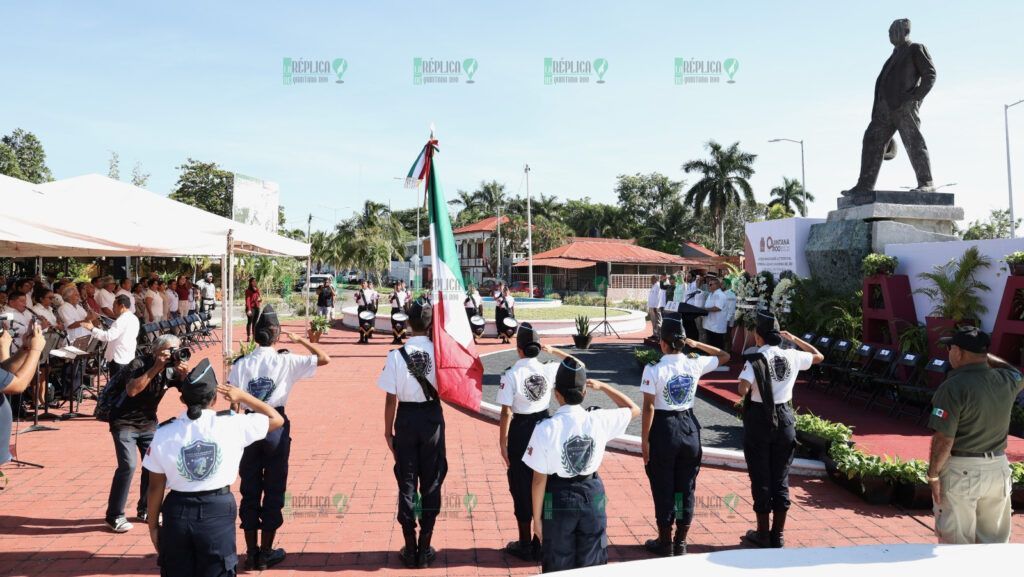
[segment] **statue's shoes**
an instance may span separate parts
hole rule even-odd
[[[859,194],[864,194],[872,192],[872,190],[855,186],[855,187],[841,192],[841,196],[851,196]]]
[[[919,186],[911,190],[910,192],[935,192],[936,190],[934,186],[930,185],[922,185],[924,186],[919,185]]]

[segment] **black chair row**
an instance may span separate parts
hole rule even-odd
[[[916,423],[921,423],[931,410],[931,399],[934,389],[926,384],[928,373],[944,375],[951,369],[948,361],[908,352],[901,353],[893,347],[864,344],[855,347],[853,341],[808,333],[803,336],[804,340],[811,342],[825,355],[825,361],[814,367],[809,380],[809,385],[841,396],[843,400],[853,403],[862,403],[865,409],[877,407],[887,410],[889,415],[899,418],[909,415],[914,417]]]
[[[140,330],[140,342],[139,351],[144,352],[149,352],[157,338],[161,335],[170,333],[179,337],[185,346],[191,349],[203,348],[220,342],[215,329],[211,323],[211,315],[207,312],[198,312],[183,317],[144,324]]]

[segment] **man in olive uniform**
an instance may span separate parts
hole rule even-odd
[[[963,325],[951,336],[940,339],[940,343],[949,346],[949,359],[953,370],[934,394],[929,425],[935,432],[932,438],[928,479],[933,495],[936,534],[941,544],[1009,543],[1011,528],[1011,481],[1009,465],[1005,453],[1011,410],[1015,399],[1024,386],[1024,376],[1005,361],[988,353],[989,336],[975,327]]]

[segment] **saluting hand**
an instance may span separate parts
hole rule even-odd
[[[243,390],[237,387],[222,384],[218,384],[217,387],[218,393],[222,394],[226,400],[232,403],[237,403],[242,402],[247,395]]]
[[[287,335],[292,343],[299,343],[303,340],[302,336],[296,333],[290,332],[288,332]]]
[[[587,387],[591,388],[592,390],[599,391],[603,388],[604,384],[600,381],[592,379],[587,379],[586,383]]]

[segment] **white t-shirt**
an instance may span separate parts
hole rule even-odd
[[[404,309],[405,305],[408,300],[408,292],[403,290],[401,291],[395,291],[393,292],[390,300],[393,306],[393,312],[398,312],[402,309]]]
[[[105,288],[101,288],[96,292],[95,299],[101,310],[105,308],[112,311],[114,302],[115,295]]]
[[[475,291],[467,295],[467,299],[463,302],[466,309],[478,310],[482,302],[482,298],[477,291]]]
[[[699,288],[690,301],[690,304],[700,308],[704,308],[707,296],[707,292]],[[699,319],[704,317],[698,317]]]
[[[556,362],[542,363],[536,358],[521,358],[501,376],[497,400],[500,405],[511,407],[514,414],[530,414],[548,410],[556,375],[560,363]]]
[[[586,410],[580,405],[562,405],[551,418],[542,421],[536,425],[523,458],[523,462],[536,472],[549,475],[555,474],[564,478],[591,474],[597,471],[602,461],[606,444],[615,437],[624,434],[631,419],[631,410],[627,408]]]
[[[707,308],[716,307],[722,310],[715,312],[710,310],[704,322],[704,326],[705,330],[716,333],[722,334],[726,333],[728,326],[726,308],[727,306],[725,293],[719,289],[708,295],[704,307]]]
[[[394,350],[388,353],[383,371],[378,380],[378,387],[388,393],[396,395],[399,402],[426,402],[427,400],[418,381],[405,362],[398,350]],[[437,388],[434,362],[434,351],[433,342],[425,336],[413,336],[403,346],[418,371],[427,378],[428,382]]]
[[[136,313],[135,302],[135,296],[131,292],[124,289],[118,289],[114,296],[119,296],[123,295],[128,297],[130,303],[129,310],[134,314]]]
[[[650,288],[647,306],[649,309],[654,308],[661,308],[665,306],[666,298],[665,291],[661,289],[661,285],[660,282],[656,282]]]
[[[40,303],[32,304],[31,310],[39,317],[45,319],[53,328],[57,323],[57,319],[52,309]]]
[[[281,354],[271,347],[259,346],[251,353],[235,362],[232,366],[228,379],[229,384],[241,388],[255,397],[273,407],[285,407],[290,392],[296,381],[315,376],[318,358],[314,355]]]
[[[791,400],[794,385],[799,371],[808,370],[812,365],[813,357],[810,353],[795,349],[784,349],[775,346],[765,345],[756,350],[766,356],[768,363],[768,370],[771,380],[774,403],[779,404],[787,402]],[[738,378],[752,384],[751,400],[755,402],[763,402],[758,388],[750,362],[746,362]]]
[[[8,321],[7,324],[12,336],[11,353],[13,355],[19,351],[23,343],[24,336],[32,319],[32,315],[28,311],[28,307],[23,311],[19,311],[10,306],[4,306],[3,312],[12,314],[15,318],[11,321]]]
[[[700,377],[715,370],[719,365],[718,358],[714,356],[700,356],[693,358],[681,353],[664,355],[658,363],[647,365],[644,369],[640,388],[641,392],[654,395],[655,399],[654,409],[658,410],[681,411],[692,408]]]
[[[152,318],[152,322],[157,322],[163,319],[163,299],[159,293],[151,289],[147,289],[145,293],[145,298],[150,299],[149,308],[150,314]]]
[[[80,326],[73,329],[69,328],[71,324],[87,319],[87,313],[81,304],[77,305],[72,305],[68,302],[64,302],[58,309],[58,315],[66,328],[69,342],[72,343],[81,337],[91,335],[90,331]]]
[[[256,441],[266,438],[269,427],[269,417],[258,413],[221,415],[207,408],[198,419],[192,422],[184,411],[173,420],[158,427],[142,464],[145,469],[166,476],[166,489],[182,492],[196,492],[213,490],[231,485],[238,476],[238,469],[244,448]]]

